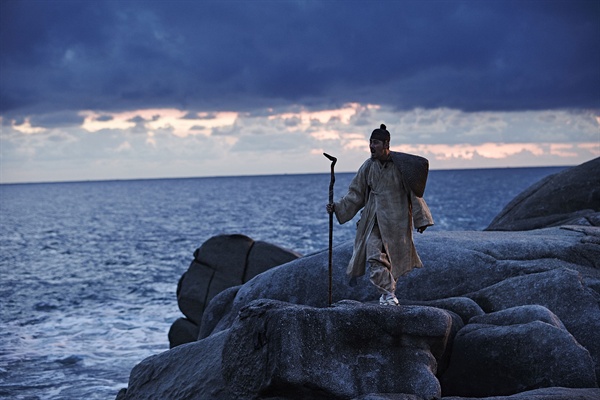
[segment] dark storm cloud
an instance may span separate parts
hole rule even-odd
[[[301,104],[308,108],[334,107],[349,102],[384,104],[403,109],[418,107],[449,107],[470,111],[600,107],[600,4],[597,0],[443,1],[265,1],[241,2],[139,1],[20,1],[3,1],[0,15],[0,113],[16,115],[26,112],[89,109],[113,110],[154,107],[173,107],[202,110],[244,110]]]

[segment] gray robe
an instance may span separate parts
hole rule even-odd
[[[356,277],[361,276],[365,273],[366,265],[366,244],[368,236],[372,230],[376,220],[380,230],[384,246],[392,267],[392,274],[395,279],[409,272],[416,267],[422,267],[422,263],[418,255],[413,242],[412,233],[413,226],[417,228],[434,224],[429,208],[423,198],[417,197],[405,184],[399,169],[391,162],[384,166],[378,161],[368,159],[362,165],[351,183],[347,194],[335,204],[335,214],[340,225],[350,220],[362,209],[361,219],[358,223],[353,254],[347,269],[348,277]]]

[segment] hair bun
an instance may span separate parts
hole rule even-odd
[[[386,130],[386,125],[385,124],[381,124],[380,127],[381,128],[379,129]]]

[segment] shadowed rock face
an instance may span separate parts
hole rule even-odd
[[[186,318],[180,318],[173,323],[169,332],[169,340],[171,348],[197,339],[202,316],[206,307],[214,296],[229,288],[243,284],[257,275],[275,266],[297,259],[300,255],[296,253],[262,241],[256,241],[244,235],[221,235],[210,238],[199,248],[194,253],[194,259],[188,269],[181,277],[177,289],[178,306]]]
[[[442,376],[444,395],[479,396],[484,390],[497,394],[510,395],[534,388],[547,387],[597,387],[594,364],[588,351],[578,343],[552,312],[543,307],[534,305],[516,307],[472,318],[472,322],[459,331],[454,340],[450,366]]]
[[[493,220],[486,230],[516,231],[523,230],[529,230],[570,224],[600,226],[600,157],[588,162],[547,177],[525,190],[509,203]]]

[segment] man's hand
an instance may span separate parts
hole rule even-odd
[[[335,210],[335,204],[331,203],[330,203],[326,205],[327,212],[330,214],[332,214]]]
[[[427,226],[424,226],[417,228],[417,231],[422,234],[427,228]]]

